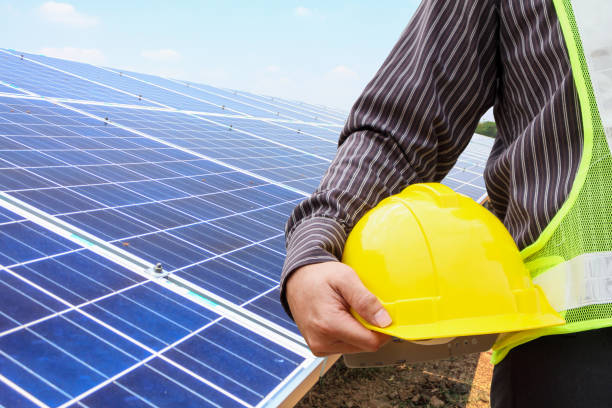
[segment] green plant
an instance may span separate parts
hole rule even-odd
[[[497,128],[495,122],[490,121],[486,121],[484,122],[480,122],[477,127],[476,129],[476,133],[480,134],[494,138],[497,136]]]

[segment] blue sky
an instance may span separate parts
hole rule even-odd
[[[413,0],[377,2],[369,1],[187,1],[127,0],[85,1],[69,0],[65,2],[20,0],[0,0],[0,23],[3,33],[0,47],[79,60],[112,67],[149,73],[332,106],[348,110],[365,85],[376,71],[410,19],[420,1]]]

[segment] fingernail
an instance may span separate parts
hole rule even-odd
[[[383,308],[378,311],[374,316],[374,323],[379,327],[385,327],[389,326],[392,322],[392,320],[390,316],[387,311]]]

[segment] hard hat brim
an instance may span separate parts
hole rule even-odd
[[[556,312],[552,313],[528,314],[516,313],[501,315],[484,316],[460,319],[440,321],[426,324],[406,325],[395,324],[382,328],[369,324],[353,310],[353,315],[365,326],[371,330],[387,334],[399,338],[410,341],[438,338],[493,334],[519,331],[565,324],[565,320],[559,316]]]

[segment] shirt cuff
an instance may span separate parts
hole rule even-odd
[[[331,261],[338,261],[342,258],[342,253],[347,236],[347,232],[344,226],[338,221],[332,218],[326,217],[314,217],[305,219],[294,228],[287,236],[287,254],[283,268],[280,284],[280,292],[281,302],[287,314],[293,318],[286,299],[286,283],[290,275],[298,268],[306,265]]]

